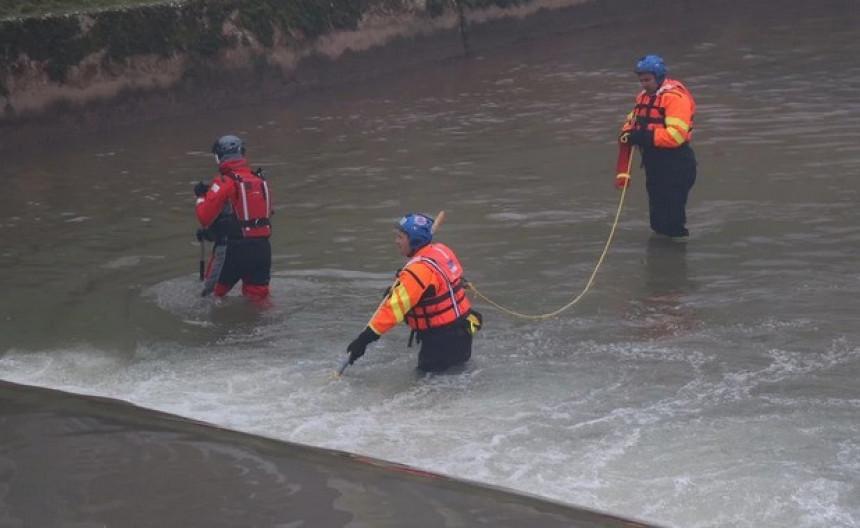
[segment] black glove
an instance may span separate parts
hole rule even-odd
[[[194,187],[194,192],[195,196],[200,197],[205,196],[209,189],[209,185],[202,182],[202,181],[197,183]]]
[[[202,242],[204,239],[208,241],[215,241],[211,233],[208,229],[202,228],[197,230],[196,237],[199,242]]]
[[[650,130],[635,129],[635,130],[630,131],[628,138],[628,144],[646,147],[653,146],[654,141],[653,140],[654,133]]]
[[[367,345],[379,339],[380,336],[373,331],[370,327],[366,327],[347,347],[347,351],[349,354],[349,364],[351,365],[359,358],[364,355]]]

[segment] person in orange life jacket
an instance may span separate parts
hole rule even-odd
[[[395,240],[400,254],[409,259],[404,267],[398,271],[396,280],[364,330],[348,345],[349,365],[366,353],[366,347],[399,323],[406,322],[421,345],[418,358],[418,370],[428,372],[441,372],[468,361],[471,357],[473,333],[481,327],[481,315],[473,310],[466,294],[462,267],[454,252],[444,244],[431,242],[434,219],[426,215],[410,213],[399,220]]]
[[[270,220],[271,202],[268,185],[260,168],[255,172],[251,170],[245,157],[245,145],[239,137],[232,135],[225,135],[216,140],[212,148],[219,170],[210,185],[200,182],[194,186],[194,192],[196,196],[196,216],[203,227],[197,234],[199,241],[204,238],[214,241],[213,257],[209,263],[206,275],[208,280],[218,267],[214,265],[220,247],[223,262],[217,277],[214,292],[216,298],[224,297],[241,279],[243,296],[260,305],[268,305],[271,262],[271,248],[269,239],[272,232]]]
[[[689,193],[696,180],[696,158],[690,144],[696,107],[693,97],[683,83],[675,79],[667,78],[667,70],[663,59],[657,55],[646,55],[637,62],[635,69],[642,91],[638,94],[633,111],[629,114],[619,137],[619,143],[633,145],[639,147],[646,176],[646,188],[649,199],[649,211],[650,227],[656,234],[665,235],[676,241],[685,241],[689,234],[686,224],[686,206]],[[615,187],[620,190],[629,185],[629,174],[620,173],[616,178]]]

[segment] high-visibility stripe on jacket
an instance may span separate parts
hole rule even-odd
[[[211,227],[221,214],[232,217],[225,224],[232,224],[224,229],[228,238],[244,238],[267,237],[271,235],[270,215],[271,211],[271,200],[267,182],[261,175],[251,171],[246,160],[244,158],[224,161],[219,167],[220,174],[214,178],[206,195],[198,200],[196,211],[200,223],[206,227]]]
[[[451,249],[440,243],[431,243],[418,250],[398,274],[397,279],[390,292],[368,324],[376,334],[383,334],[404,320],[414,330],[425,330],[450,324],[470,312],[471,304],[462,283],[462,268],[458,259]]]
[[[683,83],[677,80],[667,78],[653,95],[643,91],[638,94],[635,106],[622,128],[622,133],[635,129],[643,129],[652,130],[654,134],[654,146],[660,148],[676,148],[691,140],[693,129],[693,121],[696,108],[694,99]]]

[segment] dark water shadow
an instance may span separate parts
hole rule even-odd
[[[80,396],[0,381],[0,506],[0,526],[97,526],[242,527],[300,526],[336,527],[347,526],[399,527],[484,526],[531,527],[645,527],[641,523],[512,492],[362,456],[252,436],[109,399]]]
[[[688,242],[677,242],[661,236],[652,236],[647,243],[645,260],[646,272],[640,308],[641,336],[650,339],[663,339],[675,337],[688,332],[698,324],[697,314],[684,301],[684,296],[693,290],[695,283],[692,279],[687,257]]]

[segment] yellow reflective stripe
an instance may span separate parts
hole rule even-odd
[[[628,130],[634,126],[635,122],[635,110],[630,112],[627,116],[625,124],[622,128],[627,128]]]
[[[395,318],[398,323],[403,321],[406,312],[411,308],[411,304],[408,292],[404,286],[398,282],[391,293],[390,300],[390,305],[394,314]]]
[[[673,117],[665,117],[665,123],[668,128],[674,127],[679,129],[686,133],[689,132],[690,126],[687,122],[679,118]]]
[[[676,141],[679,146],[683,144],[686,140],[686,136],[676,129],[674,128],[668,128],[667,130],[669,135]]]

